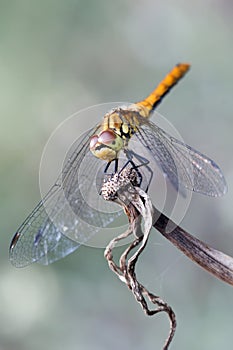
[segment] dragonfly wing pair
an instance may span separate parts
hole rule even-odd
[[[170,135],[151,121],[142,119],[142,124],[135,135],[148,151],[150,152],[162,171],[172,184],[176,190],[181,190],[185,188],[192,191],[215,197],[219,197],[226,193],[227,187],[225,179],[219,167],[214,161],[188,145]]]
[[[31,263],[36,262],[47,264],[51,263],[66,256],[76,249],[97,233],[100,229],[105,227],[112,223],[123,211],[106,211],[99,202],[100,200],[106,205],[96,189],[96,169],[105,166],[103,162],[92,155],[89,151],[89,145],[90,137],[95,132],[96,127],[86,132],[83,136],[76,141],[67,154],[62,171],[55,184],[27,218],[17,231],[11,242],[10,251],[10,260],[13,265],[17,267],[23,267]]]

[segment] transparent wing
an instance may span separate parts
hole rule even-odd
[[[54,185],[17,231],[11,243],[10,250],[10,259],[13,265],[18,267],[22,267],[34,262],[39,262],[44,264],[48,264],[65,256],[72,252],[98,232],[102,228],[107,226],[119,216],[121,212],[110,209],[98,193],[97,174],[103,172],[104,162],[93,156],[89,151],[89,140],[91,135],[96,132],[97,126],[87,132],[74,143],[67,155],[62,172]]]
[[[10,248],[10,260],[15,267],[23,267],[29,264],[37,261],[43,264],[49,264],[69,254],[80,246],[80,244],[71,240],[62,234],[53,223],[46,211],[42,200],[28,217],[18,230],[12,240]],[[51,199],[52,201],[53,195],[59,190],[54,186],[50,191],[44,201]]]
[[[171,136],[152,122],[141,120],[142,124],[135,135],[152,155],[163,172],[168,178],[172,184],[177,190],[183,186],[188,189],[196,192],[215,197],[223,195],[227,189],[226,181],[219,167],[211,159],[184,143]]]

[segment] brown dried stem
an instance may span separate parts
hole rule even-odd
[[[227,255],[222,252],[215,249],[193,236],[189,233],[173,222],[170,219],[153,207],[155,220],[154,219],[153,225],[160,233],[172,243],[188,257],[210,273],[224,282],[233,285],[233,258]],[[172,226],[172,231],[168,228]]]
[[[135,186],[135,183],[137,174],[131,170],[125,169],[120,174],[116,174],[106,182],[102,189],[102,195],[107,200],[114,200],[124,208],[129,220],[129,227],[127,231],[112,240],[106,248],[105,252],[105,256],[108,262],[110,268],[128,287],[132,292],[135,298],[147,315],[151,316],[161,312],[165,312],[168,314],[170,322],[170,329],[168,337],[163,347],[163,350],[167,350],[174,336],[176,328],[176,322],[175,315],[171,307],[158,296],[155,295],[148,291],[137,279],[135,270],[138,259],[142,253],[146,246],[152,225],[153,211],[151,202],[147,194],[138,187]],[[119,260],[119,266],[114,262],[112,252],[117,243],[132,234],[136,237],[136,238],[123,253]],[[146,298],[158,307],[155,309],[149,309]],[[129,259],[128,256],[137,246],[138,248],[134,254]],[[144,221],[144,228],[142,232],[141,223],[142,217]]]
[[[209,246],[205,243],[191,235],[155,208],[152,204],[147,194],[138,187],[137,178],[137,172],[133,169],[124,168],[121,172],[110,177],[103,186],[102,190],[102,194],[105,199],[114,201],[123,207],[129,221],[129,227],[127,231],[112,240],[107,247],[105,251],[105,256],[108,262],[109,266],[128,287],[147,315],[153,315],[163,311],[168,314],[170,322],[170,330],[169,335],[162,349],[167,350],[173,338],[176,328],[176,322],[175,315],[171,307],[159,297],[149,292],[143,285],[138,282],[135,271],[137,262],[139,257],[142,253],[146,246],[151,227],[153,226],[166,238],[172,243],[188,257],[216,277],[233,286],[233,258]],[[123,253],[119,260],[119,266],[114,262],[112,252],[118,241],[127,237],[133,233],[136,238]],[[148,309],[146,298],[158,307],[154,310]],[[138,247],[137,251],[128,259],[129,254]],[[145,224],[142,230],[141,220]]]

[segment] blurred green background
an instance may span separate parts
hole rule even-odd
[[[75,253],[55,264],[45,267],[36,264],[22,270],[13,268],[8,261],[8,248],[12,236],[25,217],[40,199],[38,172],[40,159],[45,143],[56,126],[68,116],[82,108],[98,103],[113,101],[135,101],[143,98],[178,61],[192,62],[192,71],[166,99],[158,110],[171,121],[187,142],[212,158],[222,167],[230,189],[225,197],[216,199],[194,194],[187,214],[182,224],[188,231],[220,250],[233,256],[233,218],[232,211],[233,189],[233,139],[232,135],[233,123],[233,47],[232,43],[233,23],[233,5],[230,0],[186,1],[162,1],[142,0],[132,1],[82,0],[0,1],[0,56],[1,180],[0,213],[1,217],[0,312],[0,350],[57,349],[160,349],[168,331],[168,321],[166,316],[161,314],[153,318],[146,317],[128,290],[109,270],[101,249],[82,247]],[[159,295],[173,307],[177,315],[178,327],[171,349],[198,349],[213,350],[233,347],[233,289],[214,278],[187,259],[157,233],[152,232],[149,246],[138,263],[138,277],[152,291]]]

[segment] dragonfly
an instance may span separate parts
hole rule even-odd
[[[184,189],[214,197],[222,196],[228,190],[223,173],[215,162],[190,146],[172,136],[153,122],[150,118],[157,107],[168,93],[188,71],[191,66],[187,63],[178,63],[145,99],[127,106],[119,106],[107,112],[100,123],[84,133],[74,144],[69,151],[66,158],[61,172],[56,182],[23,223],[16,232],[11,242],[9,254],[11,263],[17,267],[23,267],[35,262],[43,264],[49,264],[68,255],[99,232],[101,228],[106,228],[119,217],[119,212],[108,212],[97,207],[101,198],[100,193],[94,185],[97,169],[104,166],[101,170],[102,174],[106,173],[111,169],[112,173],[116,173],[122,166],[119,161],[123,154],[123,163],[129,164],[137,169],[141,166],[151,171],[150,162],[155,163],[178,193]],[[150,155],[150,161],[146,158],[145,153]],[[140,175],[143,181],[143,173],[138,169]],[[146,180],[148,190],[150,180]],[[135,152],[135,145],[139,146]],[[91,206],[94,201],[96,206]],[[153,177],[153,172],[149,175]]]

